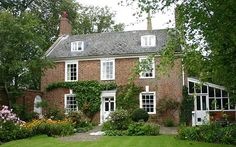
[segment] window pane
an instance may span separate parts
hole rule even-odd
[[[114,102],[110,102],[111,106],[110,111],[114,111]]]
[[[193,82],[189,82],[189,93],[194,93],[194,83]]]
[[[201,93],[201,86],[200,85],[195,83],[196,94],[197,93]]]
[[[214,97],[214,88],[210,87],[209,88],[209,97]]]
[[[202,86],[202,93],[207,93],[207,86],[203,85]]]
[[[202,96],[202,110],[206,110],[206,96]]]
[[[222,97],[228,97],[228,93],[224,90],[222,90]]]
[[[216,99],[216,106],[217,110],[221,110],[222,106],[221,108],[221,99]]]
[[[215,89],[216,95],[216,97],[221,97],[221,90],[219,89]]]
[[[213,98],[210,98],[209,101],[210,110],[215,110],[215,102]]]
[[[224,98],[222,99],[223,101],[223,106],[224,110],[228,110],[228,106],[229,102],[228,104],[228,98]]]
[[[105,111],[109,111],[109,102],[105,102]]]
[[[197,110],[201,110],[201,105],[200,96],[197,96]]]

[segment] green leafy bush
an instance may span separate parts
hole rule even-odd
[[[111,130],[113,130],[112,126],[112,122],[110,120],[105,122],[104,122],[102,126],[102,131]]]
[[[221,126],[215,123],[211,123],[213,124],[199,126],[197,127],[187,127],[183,126],[179,128],[177,137],[180,139],[187,140],[200,141],[213,143],[232,144],[236,144],[236,125],[231,125],[224,127]]]
[[[139,122],[137,123],[130,124],[127,131],[128,131],[128,135],[131,136],[142,136],[144,135],[149,136],[154,136],[159,135],[160,127],[160,126],[155,124],[151,124]]]
[[[135,109],[131,116],[132,120],[136,122],[142,121],[146,122],[149,118],[149,116],[147,112],[143,109],[137,108],[139,109]]]
[[[46,113],[45,117],[49,119],[56,120],[63,120],[65,117],[64,113],[63,113],[59,110],[56,108],[49,108]]]
[[[163,121],[164,125],[164,126],[171,127],[175,126],[174,125],[174,120],[171,118],[167,118]]]
[[[22,128],[19,124],[15,124],[15,123],[11,121],[7,121],[5,122],[0,122],[0,142],[6,142],[14,140],[26,138],[32,136],[32,134],[30,130],[25,128]]]
[[[121,110],[117,110],[111,113],[110,117],[110,121],[111,123],[112,129],[117,130],[125,130],[127,129],[129,124],[131,123],[130,116],[128,112],[128,111],[120,109]]]
[[[105,135],[108,136],[127,136],[128,135],[127,130],[107,130],[106,132],[105,130]]]
[[[67,119],[68,119],[72,122],[74,126],[77,131],[77,132],[81,133],[82,132],[87,132],[87,131],[92,129],[93,128],[93,124],[90,121],[82,112],[78,111],[79,112],[72,112],[68,114]]]

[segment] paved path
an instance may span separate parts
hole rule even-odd
[[[167,127],[161,126],[160,129],[160,134],[171,135],[177,135],[177,127]]]
[[[96,132],[101,131],[101,126],[96,126],[95,128],[87,132],[83,133],[77,133],[71,136],[57,138],[62,141],[75,141],[73,142],[80,141],[94,141],[102,137],[103,136],[100,136],[90,135],[91,132]],[[177,128],[175,127],[167,127],[161,126],[160,130],[160,134],[171,135],[176,135],[177,133]]]
[[[96,126],[95,128],[87,132],[83,133],[77,133],[71,136],[64,137],[60,137],[59,140],[66,141],[94,141],[102,137],[100,136],[90,135],[91,132],[96,132],[101,131],[101,126]]]

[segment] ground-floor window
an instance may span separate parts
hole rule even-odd
[[[76,100],[76,96],[73,94],[66,94],[65,97],[65,109],[66,113],[77,111],[78,111],[78,104]]]
[[[150,114],[156,114],[156,97],[155,92],[144,92],[140,93],[140,108],[141,108],[147,111],[149,115]]]

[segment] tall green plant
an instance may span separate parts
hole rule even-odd
[[[190,125],[192,117],[192,113],[194,106],[194,100],[193,96],[188,95],[188,89],[185,85],[183,88],[183,92],[182,93],[183,97],[180,107],[180,122],[181,124],[185,124]]]
[[[118,109],[124,109],[130,112],[131,112],[137,108],[138,108],[139,102],[139,98],[138,100],[139,94],[141,91],[141,87],[139,87],[133,84],[129,84],[127,85],[119,86],[117,89],[116,105]]]

